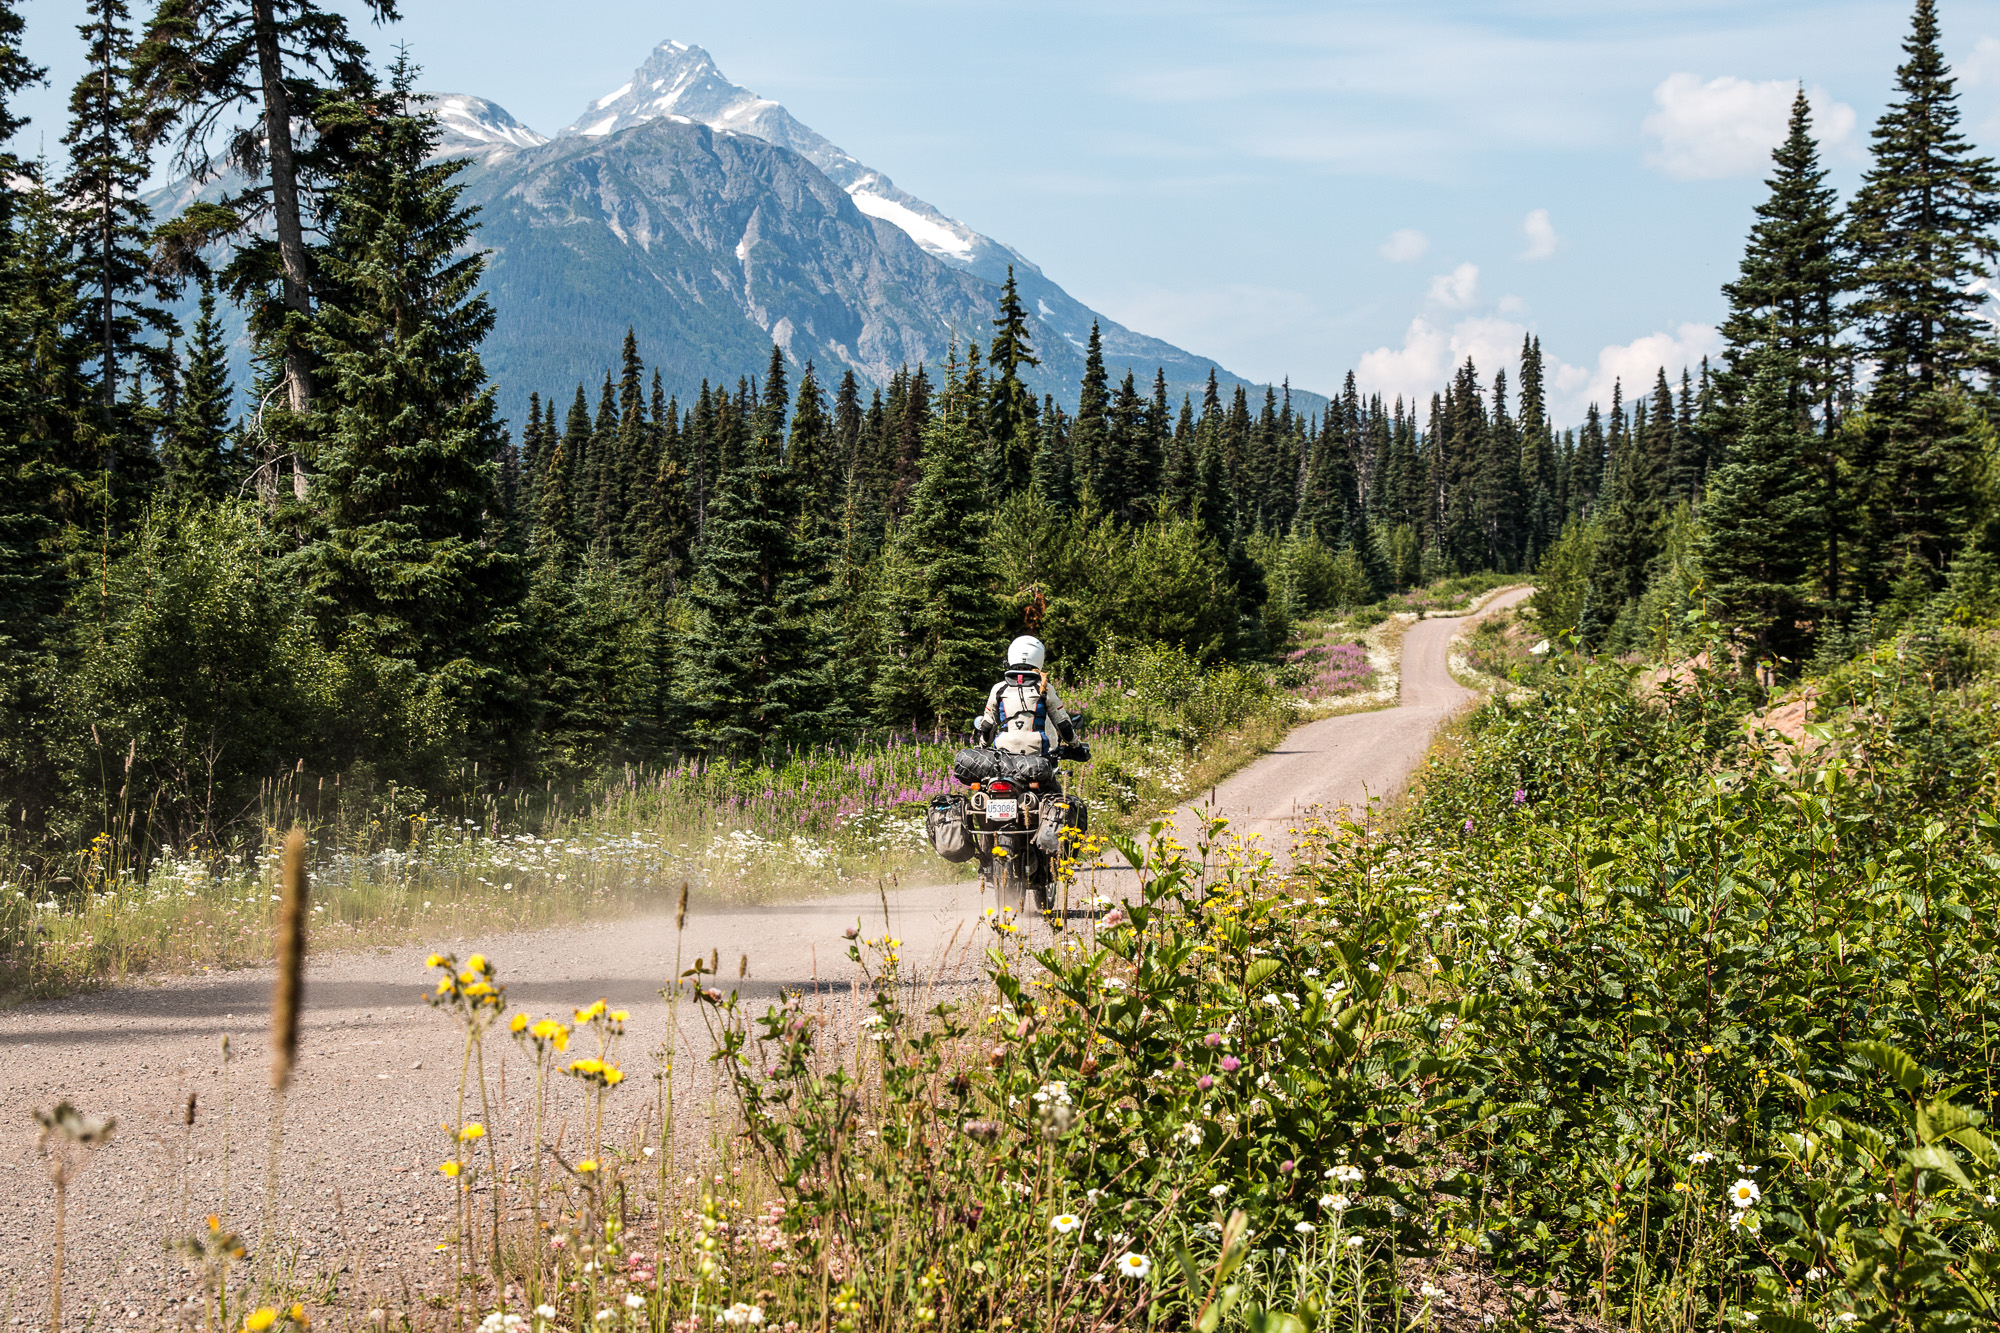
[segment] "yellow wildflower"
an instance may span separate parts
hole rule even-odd
[[[459,1130],[458,1139],[463,1142],[475,1141],[485,1136],[486,1131],[483,1125],[478,1123],[469,1123]]]
[[[441,1164],[439,1168],[440,1172],[449,1178],[456,1178],[460,1173],[460,1164],[456,1161],[448,1161]]]
[[[597,1161],[593,1159],[586,1159],[577,1164],[576,1170],[581,1173],[595,1172],[599,1169],[599,1165]]]
[[[528,1016],[524,1013],[517,1013],[510,1023],[510,1031],[516,1034],[523,1032],[528,1027],[529,1021]]]
[[[442,955],[437,953],[433,953],[428,956],[426,963],[426,967],[438,967],[446,965],[447,959]]]
[[[254,1311],[244,1318],[243,1328],[246,1333],[262,1333],[272,1327],[278,1317],[276,1309],[265,1307]]]
[[[488,961],[484,955],[476,953],[469,957],[467,964],[470,970],[483,974],[491,970]]]

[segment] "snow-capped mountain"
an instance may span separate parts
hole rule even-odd
[[[602,137],[657,119],[682,119],[714,129],[749,134],[802,155],[848,193],[862,212],[895,224],[931,255],[997,282],[1004,277],[1007,265],[1033,267],[1023,257],[894,185],[886,175],[869,167],[795,118],[786,108],[725,79],[708,51],[670,39],[660,43],[626,83],[596,101],[558,136]]]
[[[548,142],[547,137],[521,123],[504,109],[487,99],[466,94],[433,94],[429,104],[441,131],[440,152],[444,154],[481,156],[494,153],[510,154],[522,149],[538,147]]]
[[[488,99],[464,93],[426,93],[441,131],[439,156],[466,158],[464,201],[481,209],[476,244],[488,252],[486,284],[497,318],[481,352],[509,417],[520,418],[531,390],[567,402],[579,382],[599,382],[629,327],[670,392],[689,400],[704,380],[726,386],[762,367],[774,342],[797,364],[812,362],[828,386],[849,368],[867,385],[884,385],[899,367],[942,363],[951,345],[990,339],[1002,281],[1013,268],[1040,365],[1024,375],[1033,388],[1074,408],[1091,324],[1099,324],[1107,369],[1115,384],[1128,370],[1146,387],[1161,368],[1173,398],[1199,393],[1212,371],[1226,390],[1246,382],[1207,359],[1121,326],[1080,303],[1018,253],[917,198],[797,120],[784,107],[729,82],[702,49],[672,41],[659,44],[629,82],[602,98],[551,140]],[[216,197],[235,182],[181,180],[146,197],[156,219],[165,219],[196,196]],[[1294,390],[1294,407],[1316,412],[1326,400]],[[247,372],[247,343],[238,342],[236,373]]]

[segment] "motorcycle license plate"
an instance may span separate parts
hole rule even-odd
[[[1009,799],[989,798],[986,808],[986,814],[989,819],[1011,820],[1018,815],[1018,799]]]

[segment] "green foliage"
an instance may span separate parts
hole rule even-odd
[[[1023,617],[1029,607],[1038,607],[1038,620],[1016,622],[1044,637],[1052,653],[1068,660],[1088,660],[1111,640],[1164,644],[1187,651],[1205,662],[1224,657],[1235,622],[1235,591],[1223,552],[1197,522],[1179,519],[1126,528],[1098,512],[1058,513],[1032,494],[1011,500],[995,517],[990,544],[998,561],[1000,585]]]

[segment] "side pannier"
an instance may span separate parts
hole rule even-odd
[[[935,798],[926,812],[926,832],[935,851],[945,860],[954,864],[968,862],[977,855],[977,845],[965,828],[965,801],[962,796],[948,795]]]

